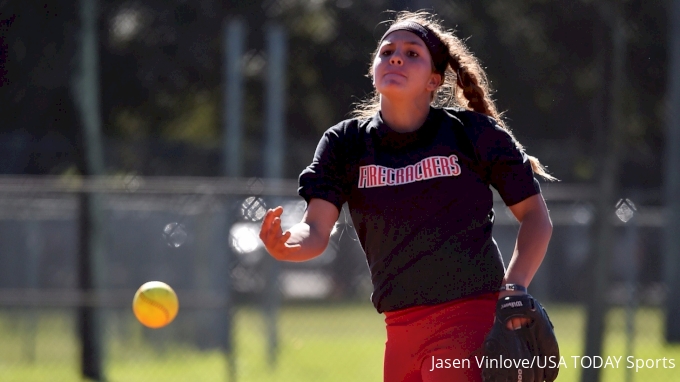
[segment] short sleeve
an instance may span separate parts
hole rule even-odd
[[[482,158],[486,163],[490,184],[496,189],[506,205],[511,206],[541,192],[540,186],[534,175],[528,155],[524,151],[519,149],[508,132],[501,128],[493,119],[492,126],[483,130],[478,141],[478,145],[482,150]]]
[[[312,198],[319,198],[327,201],[333,204],[341,211],[342,206],[347,200],[350,191],[349,184],[348,175],[346,170],[347,160],[345,151],[341,149],[341,135],[342,131],[339,129],[331,128],[325,132],[317,146],[312,163],[302,171],[299,177],[299,183],[298,194],[301,196],[309,203]]]

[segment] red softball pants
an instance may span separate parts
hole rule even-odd
[[[498,298],[497,292],[430,306],[418,306],[385,313],[387,336],[384,359],[384,382],[481,382],[481,371],[476,362],[477,357],[481,358],[481,349],[485,337],[491,329],[494,320],[496,303]]]

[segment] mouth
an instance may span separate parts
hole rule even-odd
[[[406,76],[404,74],[396,72],[388,72],[384,74],[384,76],[393,75],[394,75],[406,78]]]

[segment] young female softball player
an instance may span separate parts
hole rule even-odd
[[[374,289],[371,299],[378,312],[385,314],[387,337],[384,361],[385,382],[448,381],[481,381],[480,371],[472,355],[478,352],[493,323],[497,298],[525,292],[545,254],[553,227],[535,174],[550,178],[536,158],[527,155],[504,124],[490,96],[490,88],[483,68],[458,37],[446,30],[428,13],[400,13],[380,40],[370,70],[375,96],[358,107],[353,119],[345,120],[325,131],[311,163],[299,176],[299,194],[309,203],[301,222],[282,233],[280,206],[267,212],[259,235],[271,256],[282,261],[305,261],[323,253],[342,206],[347,201],[358,237],[367,257]],[[512,258],[506,270],[492,234],[494,218],[491,186],[495,188],[521,225]],[[507,326],[517,329],[527,320],[515,318]]]

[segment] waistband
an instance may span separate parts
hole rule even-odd
[[[495,304],[498,299],[499,292],[493,292],[470,296],[442,303],[431,305],[420,305],[393,311],[384,311],[386,325],[401,324],[405,321],[415,321],[445,310],[458,310],[462,312],[466,312],[479,307],[483,307],[495,309]]]

